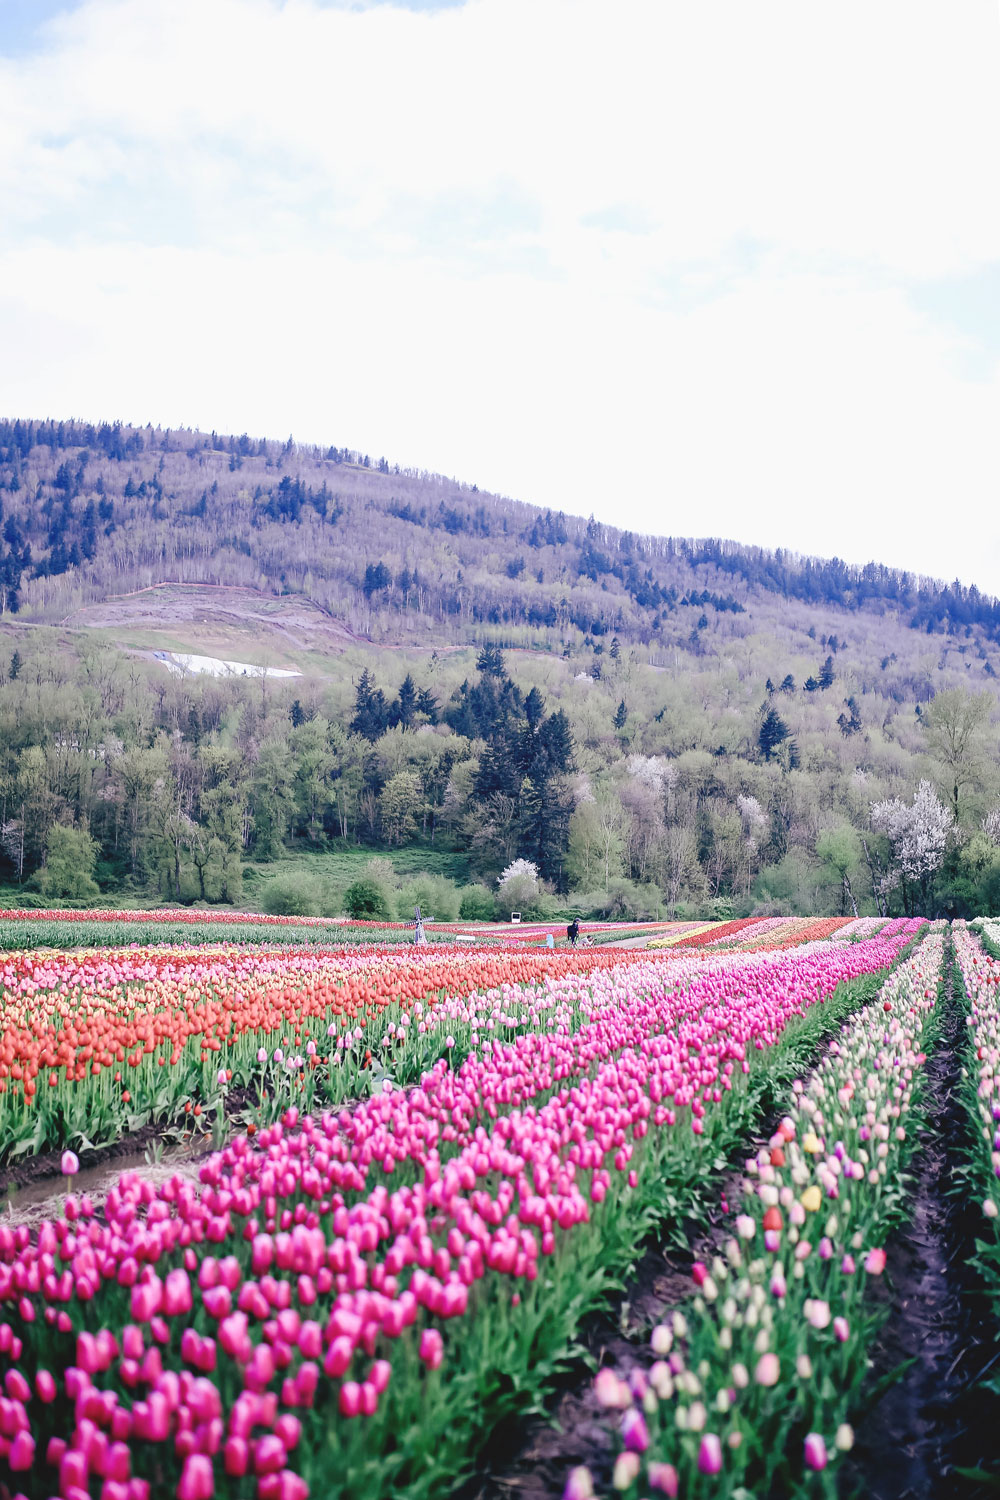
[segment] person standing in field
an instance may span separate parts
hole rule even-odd
[[[579,918],[574,918],[571,924],[567,925],[567,938],[575,948],[579,934]]]

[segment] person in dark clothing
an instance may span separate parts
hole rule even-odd
[[[575,947],[579,933],[579,920],[575,917],[573,921],[567,928],[567,936],[571,944]]]

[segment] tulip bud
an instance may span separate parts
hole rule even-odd
[[[619,1454],[614,1467],[612,1478],[612,1484],[615,1489],[623,1491],[629,1488],[637,1479],[640,1471],[641,1461],[637,1453],[627,1451]]]
[[[564,1487],[563,1500],[592,1500],[594,1493],[592,1478],[589,1469],[584,1466],[578,1466],[571,1470]]]
[[[670,1328],[662,1323],[653,1328],[651,1339],[651,1345],[653,1352],[660,1356],[664,1356],[670,1353],[673,1342],[673,1334]]]
[[[819,1434],[809,1433],[804,1442],[804,1460],[807,1467],[815,1471],[823,1470],[827,1466],[828,1458],[824,1439]]]
[[[669,1500],[677,1500],[679,1483],[677,1471],[672,1464],[660,1462],[649,1462],[647,1476],[650,1487],[669,1497]]]
[[[642,1453],[649,1447],[650,1439],[648,1429],[644,1418],[640,1412],[633,1407],[625,1412],[622,1421],[622,1435],[626,1448],[635,1453]]]
[[[722,1467],[722,1452],[720,1439],[716,1434],[708,1433],[702,1437],[698,1457],[698,1467],[700,1472],[707,1474],[716,1474],[720,1472]]]

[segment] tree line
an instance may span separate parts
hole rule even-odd
[[[911,716],[912,730],[893,741],[883,738],[863,699],[848,710],[833,665],[814,693],[773,679],[737,727],[723,699],[694,706],[695,677],[681,676],[670,690],[614,641],[603,678],[550,666],[551,693],[522,678],[495,643],[385,679],[385,659],[372,654],[350,682],[183,677],[122,653],[100,638],[26,632],[0,667],[0,875],[17,900],[153,894],[170,901],[240,902],[247,863],[277,870],[288,852],[360,847],[378,855],[415,847],[461,853],[478,890],[478,912],[490,911],[502,872],[521,859],[539,872],[539,906],[621,916],[725,914],[736,911],[970,911],[995,909],[1000,896],[1000,804],[992,693],[946,688]]]

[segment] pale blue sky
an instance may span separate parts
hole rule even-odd
[[[44,45],[44,23],[52,16],[81,8],[85,0],[0,0],[0,50],[9,55],[15,55]],[[431,12],[457,8],[465,4],[468,0],[320,0],[320,4],[329,8],[362,9],[381,4],[416,12]]]
[[[710,1],[670,0],[347,0],[0,0],[0,410],[14,414],[111,417],[347,443],[533,501],[659,533],[715,534],[961,577],[1000,592],[1000,199],[1000,24],[995,0],[942,8],[938,0]]]
[[[53,15],[73,8],[63,0],[0,0],[0,50],[7,55],[16,55],[29,50],[37,49],[41,44],[41,30],[45,21]]]

